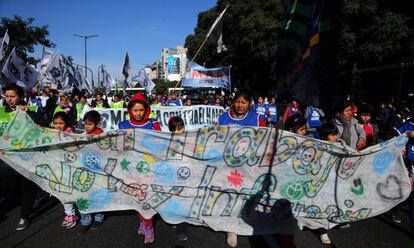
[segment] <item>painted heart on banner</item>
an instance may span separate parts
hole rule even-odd
[[[400,200],[403,196],[402,192],[401,183],[397,177],[393,175],[389,175],[385,183],[378,183],[376,188],[378,193],[380,197],[386,200]]]

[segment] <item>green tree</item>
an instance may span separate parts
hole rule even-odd
[[[228,50],[219,54],[216,51],[216,44],[212,42],[208,42],[194,61],[207,67],[232,66],[231,72],[233,85],[240,88],[254,89],[258,93],[268,93],[269,85],[273,76],[276,59],[276,54],[278,35],[282,26],[283,18],[283,5],[282,1],[274,0],[265,0],[261,1],[249,0],[219,0],[215,7],[198,15],[198,22],[193,34],[187,36],[185,45],[188,49],[189,58],[193,57],[205,38],[206,34],[216,18],[226,6],[227,4],[231,4],[224,16],[223,33],[223,40]]]
[[[208,42],[194,61],[208,67],[225,66],[232,65],[232,81],[238,87],[245,87],[257,94],[269,94],[276,87],[273,83],[274,71],[276,64],[276,52],[279,43],[284,14],[283,1],[279,0],[218,0],[217,5],[209,10],[202,12],[198,15],[198,22],[193,34],[187,36],[185,45],[188,49],[188,57],[192,58],[203,41],[208,31],[215,19],[226,6],[231,5],[224,16],[223,39],[228,51],[216,54],[216,44]],[[408,0],[396,3],[390,0],[348,0],[342,2],[340,25],[339,56],[338,60],[341,66],[341,70],[349,72],[355,63],[361,68],[380,64],[395,63],[410,58],[414,51],[414,41],[413,34],[414,22]]]
[[[152,92],[158,94],[167,95],[168,93],[168,88],[174,88],[176,84],[176,82],[167,82],[160,80],[154,80],[154,82],[156,85]]]
[[[47,37],[49,34],[48,27],[47,25],[38,27],[32,25],[36,18],[31,18],[25,19],[19,16],[15,15],[12,19],[5,17],[1,18],[0,31],[1,34],[4,34],[7,29],[10,37],[10,44],[6,52],[6,54],[10,53],[15,46],[18,56],[27,62],[34,65],[40,60],[28,55],[34,52],[36,45],[42,45],[48,47],[53,47],[56,45],[50,41]]]
[[[340,54],[340,62],[348,68],[352,68],[353,63],[357,63],[359,68],[381,64],[398,62],[410,57],[414,51],[413,41],[412,22],[409,17],[413,13],[407,13],[407,5],[399,2],[397,4],[388,0],[349,0],[344,2],[341,15],[342,26],[341,30],[340,45],[341,49]]]

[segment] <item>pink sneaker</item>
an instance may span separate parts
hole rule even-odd
[[[74,214],[69,214],[71,215],[66,215],[61,225],[64,228],[69,229],[74,227],[75,225],[76,227],[77,221],[77,216]]]
[[[138,230],[137,229],[138,235],[145,235],[145,229],[144,222],[140,222]]]
[[[146,227],[145,229],[145,233],[144,244],[148,244],[153,242],[155,237],[154,234],[154,230],[152,226],[150,227]]]

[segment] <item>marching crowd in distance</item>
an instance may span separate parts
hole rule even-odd
[[[364,104],[359,104],[349,101],[340,102],[335,110],[335,115],[329,117],[317,106],[302,106],[296,99],[286,103],[277,103],[276,97],[258,97],[255,102],[247,91],[240,90],[232,96],[222,96],[206,97],[197,103],[224,107],[226,111],[218,118],[216,125],[225,125],[274,127],[286,130],[294,133],[332,142],[338,142],[359,151],[406,132],[410,138],[404,156],[408,171],[411,176],[414,160],[414,102],[412,97],[398,107],[388,103],[383,103],[377,108]],[[87,135],[92,135],[104,133],[100,126],[100,113],[93,108],[126,108],[130,119],[122,121],[118,125],[119,129],[139,128],[157,131],[161,130],[156,118],[151,112],[151,106],[189,106],[193,104],[190,97],[182,97],[173,91],[167,98],[160,94],[154,95],[149,101],[143,94],[139,93],[124,97],[120,94],[107,95],[99,93],[89,97],[75,94],[71,96],[61,94],[57,91],[46,87],[39,92],[31,91],[26,99],[24,90],[15,84],[10,84],[2,89],[2,96],[0,100],[0,137],[8,122],[12,119],[17,109],[25,110],[33,120],[39,125],[56,129],[68,133],[81,131]],[[1,197],[6,197],[11,192],[20,191],[22,208],[16,230],[25,230],[30,224],[30,214],[36,197],[36,193],[40,190],[36,184],[17,173],[0,160],[0,185]],[[105,217],[104,213],[84,214],[78,212],[74,203],[64,202],[65,216],[61,225],[68,229],[75,227],[78,223],[78,235],[85,235],[89,229],[97,229],[104,223]],[[138,213],[139,223],[137,233],[144,236],[144,243],[153,243],[155,236],[152,219],[146,219]],[[184,132],[185,128],[184,122],[178,115],[169,119],[168,127],[171,132],[180,133]],[[276,234],[273,236],[282,247],[294,247],[294,235]],[[314,230],[323,244],[332,244],[326,229]],[[177,225],[177,233],[179,240],[187,240],[187,223]],[[408,201],[410,208],[411,229],[414,238],[414,198],[412,194]],[[231,247],[237,247],[237,237],[236,233],[228,232],[227,237],[227,244]],[[396,206],[388,215],[397,223],[401,223],[399,212],[400,206]],[[91,110],[85,114],[81,120],[82,109],[87,105],[91,106]],[[350,225],[340,225],[346,227]]]

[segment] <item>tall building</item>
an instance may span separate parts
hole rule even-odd
[[[180,81],[184,74],[186,69],[187,57],[187,49],[182,46],[178,46],[175,48],[163,48],[161,57],[157,67],[158,68],[157,73],[158,78],[162,80],[176,81]]]

